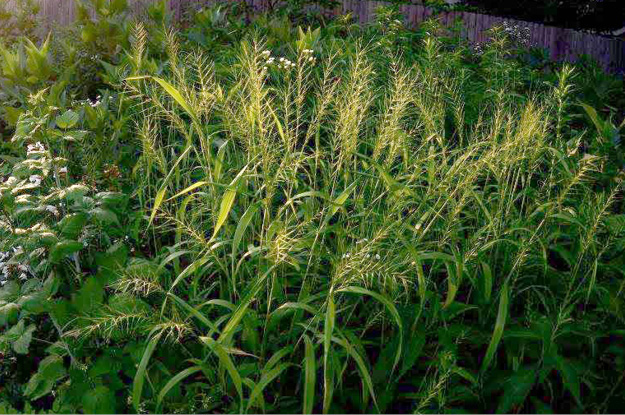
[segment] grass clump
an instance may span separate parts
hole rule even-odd
[[[4,353],[20,362],[35,354],[46,358],[10,376],[11,360],[1,366],[13,389],[0,394],[11,407],[58,411],[157,412],[426,412],[615,411],[623,401],[623,306],[625,231],[622,160],[615,113],[609,116],[580,101],[588,68],[564,66],[550,73],[532,68],[497,28],[481,55],[457,40],[444,39],[435,24],[413,33],[400,26],[389,11],[381,12],[379,23],[357,29],[344,17],[318,29],[292,29],[289,22],[263,17],[246,27],[226,22],[218,10],[197,17],[233,31],[205,31],[199,23],[181,33],[162,31],[137,23],[130,33],[126,56],[103,63],[99,75],[106,84],[99,102],[53,101],[47,89],[23,102],[3,170],[12,177],[2,183],[4,249],[8,263],[29,268],[25,279],[8,269],[0,294]],[[162,40],[152,51],[148,43],[155,39]]]

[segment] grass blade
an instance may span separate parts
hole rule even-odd
[[[230,184],[229,188],[224,194],[221,201],[220,208],[217,220],[211,241],[214,239],[225,222],[233,205],[237,191],[236,187],[240,178],[241,178],[247,167],[244,167],[239,173],[233,180]]]
[[[243,400],[242,379],[233,362],[225,348],[211,337],[200,337],[200,340],[206,344],[217,357],[228,373],[238,393],[242,408]]]
[[[133,383],[132,399],[135,410],[140,411],[140,401],[148,363],[157,345],[161,335],[157,335],[152,338],[148,343],[145,350],[142,358],[137,370]]]
[[[324,390],[323,413],[328,413],[329,407],[331,402],[333,391],[332,380],[330,379],[331,373],[331,369],[328,362],[335,321],[335,304],[332,295],[329,296],[325,317],[324,332]]]
[[[288,363],[283,363],[263,375],[252,391],[249,398],[248,402],[247,411],[251,408],[254,403],[262,393],[265,388],[277,377],[286,369],[292,365]]]
[[[197,372],[202,370],[202,367],[198,366],[193,366],[182,371],[168,381],[166,385],[162,389],[159,393],[157,399],[156,413],[161,413],[161,405],[164,398],[169,391],[177,384],[184,379],[188,377]]]
[[[493,334],[481,367],[482,372],[486,371],[492,360],[502,337],[507,317],[509,300],[508,295],[508,282],[506,282],[501,291],[498,313]]]
[[[387,308],[397,324],[399,331],[399,340],[400,338],[398,349],[395,358],[393,367],[391,372],[393,373],[401,357],[402,350],[403,330],[403,326],[401,318],[394,304],[387,298],[378,293],[356,286],[349,286],[336,291],[338,292],[355,293],[353,294],[367,295],[372,297],[381,303]]]
[[[316,361],[313,344],[309,337],[304,333],[305,351],[305,357],[304,361],[305,373],[303,406],[303,414],[312,414],[314,403],[315,392],[316,374]]]

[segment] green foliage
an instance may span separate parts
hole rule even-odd
[[[526,54],[504,29],[495,29],[479,51],[433,21],[414,31],[406,30],[395,8],[380,8],[377,21],[361,28],[344,16],[316,26],[314,14],[303,16],[287,8],[246,23],[247,9],[235,2],[200,11],[180,34],[170,30],[164,1],[151,6],[143,23],[129,23],[126,2],[95,0],[80,5],[78,25],[41,42],[20,41],[1,47],[4,135],[0,157],[0,394],[0,411],[29,413],[364,412],[614,412],[624,404],[621,389],[625,367],[624,292],[625,244],[621,131],[614,80],[583,65],[558,68],[552,75],[528,63]]]

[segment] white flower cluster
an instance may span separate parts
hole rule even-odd
[[[316,58],[313,56],[314,50],[310,49],[304,49],[302,52],[304,56],[305,61],[309,62],[310,63],[314,63],[316,62]]]
[[[33,155],[44,154],[45,152],[45,148],[41,142],[37,142],[34,144],[29,144],[27,147],[27,155],[29,156]]]
[[[101,95],[99,95],[95,98],[97,99],[94,101],[89,100],[89,104],[94,108],[99,106],[101,103]]]
[[[296,66],[296,64],[285,58],[279,58],[279,62],[278,67],[284,69],[288,69]]]
[[[55,216],[59,216],[59,212],[57,208],[58,207],[56,207],[52,205],[46,205],[45,208],[46,211],[51,213]]]
[[[275,57],[271,56],[271,51],[266,50],[261,53],[261,55],[265,60],[263,68],[263,72],[267,72],[271,65],[275,65],[279,69],[283,69],[288,70],[293,68],[297,66],[295,63],[286,58],[282,57],[278,58],[277,62]],[[315,52],[311,49],[304,49],[302,52],[304,62],[312,63],[316,62],[316,58],[311,55]]]
[[[29,181],[33,186],[34,187],[38,187],[41,183],[43,178],[39,175],[32,175],[29,177]]]
[[[22,247],[18,246],[13,248],[13,252],[8,251],[6,252],[0,252],[0,286],[4,286],[8,281],[9,275],[11,272],[10,266],[7,263],[11,256],[11,254],[16,255],[20,254],[24,252]],[[15,268],[19,273],[18,279],[22,281],[27,280],[31,270],[28,265],[18,264]]]
[[[504,31],[510,38],[514,42],[520,45],[525,47],[530,46],[531,35],[531,31],[528,26],[522,27],[518,25],[512,25],[505,21],[504,20],[503,27]]]

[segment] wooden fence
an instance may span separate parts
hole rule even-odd
[[[517,26],[523,29],[529,28],[530,45],[548,50],[552,60],[560,60],[573,62],[583,55],[590,55],[607,70],[614,72],[625,72],[625,41],[578,31],[494,16],[465,12],[446,12],[435,16],[446,26],[452,26],[457,19],[462,20],[464,29],[461,34],[472,43],[483,42],[487,40],[486,30],[492,27],[506,22],[511,26]],[[67,25],[75,19],[74,0],[39,0],[41,4],[41,14],[49,28],[54,24]],[[389,3],[382,1],[352,0],[342,0],[342,5],[327,12],[336,15],[350,12],[359,23],[366,23],[374,17],[377,8]],[[415,26],[432,17],[433,11],[422,5],[399,5],[408,26]],[[191,10],[195,7],[220,1],[221,0],[169,0],[171,8],[178,17],[186,10]],[[245,0],[259,12],[267,7],[267,0]],[[132,8],[138,11],[150,0],[128,0]],[[1,0],[15,3],[22,0]]]

